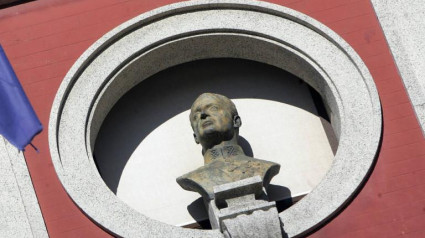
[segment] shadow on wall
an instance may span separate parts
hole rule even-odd
[[[196,97],[205,92],[209,92],[222,94],[232,99],[253,98],[271,100],[291,105],[317,115],[317,111],[311,111],[305,102],[309,100],[290,97],[282,93],[281,89],[290,87],[297,84],[304,84],[302,80],[287,72],[272,66],[252,61],[236,59],[209,59],[191,62],[173,67],[160,72],[137,85],[120,99],[105,118],[95,143],[94,156],[99,171],[105,182],[112,191],[116,193],[120,178],[124,168],[131,155],[141,142],[156,128],[171,118],[189,109]],[[242,136],[240,142],[247,155],[254,156],[247,141]]]

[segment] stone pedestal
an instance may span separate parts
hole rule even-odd
[[[206,202],[212,229],[219,229],[223,233],[225,237],[242,237],[246,238],[255,237],[268,237],[273,238],[282,237],[280,221],[275,202],[269,202],[261,179],[258,175],[250,178],[217,186],[214,187],[214,199]]]

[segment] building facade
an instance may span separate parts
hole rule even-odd
[[[368,0],[322,0],[318,1],[296,0],[282,0],[259,4],[261,8],[273,9],[272,3],[297,20],[311,23],[310,18],[316,20],[320,26],[330,32],[327,39],[336,39],[346,53],[352,58],[360,73],[372,86],[360,89],[372,89],[372,93],[365,96],[371,98],[371,114],[352,114],[363,116],[357,120],[361,122],[378,117],[380,123],[359,126],[373,135],[369,143],[356,147],[354,151],[374,154],[354,163],[365,163],[364,175],[357,179],[348,197],[340,198],[342,202],[327,211],[325,218],[313,218],[311,229],[305,229],[297,235],[315,237],[423,237],[425,233],[425,161],[424,116],[424,84],[420,76],[425,69],[420,57],[423,50],[423,8],[417,0],[412,2]],[[41,0],[13,6],[0,10],[0,40],[27,94],[45,129],[32,143],[40,149],[38,153],[29,148],[23,153],[18,153],[5,142],[1,150],[3,158],[7,158],[12,162],[4,161],[5,179],[4,198],[17,198],[2,204],[4,213],[17,214],[15,221],[23,222],[27,228],[17,232],[23,225],[12,227],[13,219],[5,219],[5,234],[10,236],[91,237],[105,237],[125,234],[126,227],[113,228],[114,218],[101,208],[85,203],[90,200],[76,196],[80,179],[58,168],[56,147],[71,145],[68,150],[61,150],[62,156],[68,151],[79,153],[73,143],[91,144],[94,149],[96,135],[92,141],[84,142],[70,134],[52,134],[56,125],[60,129],[61,121],[52,124],[52,115],[68,116],[54,111],[67,105],[59,103],[73,97],[63,91],[72,91],[72,79],[77,77],[80,67],[91,67],[90,58],[103,45],[120,38],[120,34],[137,22],[147,23],[149,19],[166,13],[168,4],[182,4],[172,9],[196,9],[196,1],[181,2],[175,1],[125,1],[115,0],[71,1]],[[343,119],[341,115],[333,119],[332,113],[337,110],[327,111],[337,141],[344,136],[339,128],[352,119]],[[344,104],[351,94],[353,106],[357,99],[355,75],[345,80],[347,85],[353,84],[352,91],[340,89]],[[116,217],[123,217],[118,223],[139,219],[117,209]],[[151,237],[161,237],[163,233],[150,229],[150,223],[145,223]],[[341,156],[344,145],[340,144],[334,153],[349,160],[350,153]],[[258,33],[264,29],[254,29],[262,21],[253,15],[251,19],[257,21],[250,30]],[[114,207],[115,202],[106,198],[113,193],[97,199]],[[155,29],[159,32],[178,32],[181,28]],[[117,100],[108,103],[101,111],[109,112]],[[69,119],[71,124],[78,121],[78,114],[70,114]],[[293,73],[300,79],[312,84],[305,78],[294,69]],[[64,138],[66,145],[54,141],[52,137]],[[111,98],[120,93],[111,92],[104,98]],[[322,94],[323,101],[330,107],[331,102]],[[258,61],[273,64],[274,60],[263,59]],[[233,37],[231,41],[220,38],[224,42],[238,42]],[[73,154],[68,161],[63,158],[63,163],[71,163]],[[235,1],[231,4],[242,5],[246,3]],[[92,130],[99,132],[101,123]],[[90,195],[87,190],[81,190],[82,194]],[[139,82],[123,87],[131,88]],[[221,1],[210,1],[211,6]],[[214,52],[227,51],[224,47]],[[166,7],[161,10],[150,11],[160,7]],[[109,189],[113,190],[113,185],[107,184]],[[198,47],[195,41],[190,46]],[[164,62],[164,71],[169,67]],[[334,201],[328,200],[331,208]],[[19,208],[7,205],[18,204]],[[287,31],[295,36],[297,32]],[[101,75],[100,70],[93,75]],[[300,51],[308,52],[307,47]],[[25,169],[24,159],[29,170]],[[152,56],[148,62],[154,62]],[[256,47],[249,52],[256,52]],[[373,144],[376,148],[368,149]],[[16,163],[15,158],[22,160]]]

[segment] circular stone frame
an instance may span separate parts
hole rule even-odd
[[[119,98],[141,81],[160,71],[178,64],[201,59],[227,57],[253,60],[278,67],[291,73],[304,80],[319,92],[329,107],[333,127],[339,139],[339,146],[331,168],[316,188],[299,202],[279,214],[285,232],[290,238],[304,235],[329,219],[350,201],[367,177],[376,156],[381,137],[382,118],[379,97],[370,73],[358,55],[342,38],[325,26],[310,17],[282,6],[256,1],[205,1],[201,0],[172,4],[143,14],[124,23],[105,35],[95,43],[80,57],[69,71],[58,90],[52,109],[49,126],[49,141],[52,158],[57,174],[67,192],[80,209],[95,222],[118,237],[223,237],[219,230],[196,230],[177,227],[151,219],[133,209],[119,199],[105,184],[96,168],[92,150],[99,129],[108,112]]]

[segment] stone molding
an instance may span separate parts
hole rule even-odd
[[[313,19],[296,11],[276,5],[257,1],[206,1],[202,0],[177,3],[156,9],[129,20],[105,35],[95,43],[77,60],[64,79],[59,89],[52,107],[49,126],[49,141],[52,158],[57,174],[70,197],[93,221],[117,236],[130,237],[223,237],[218,230],[194,230],[171,226],[149,218],[139,213],[120,200],[108,188],[97,171],[92,152],[97,133],[106,115],[118,99],[139,82],[160,71],[175,65],[195,60],[220,57],[248,59],[276,66],[289,72],[304,80],[319,92],[329,107],[333,127],[339,139],[339,146],[332,166],[318,186],[309,194],[293,206],[279,214],[285,232],[291,237],[302,236],[325,222],[340,210],[356,193],[366,179],[375,159],[381,137],[382,118],[378,94],[370,73],[358,55],[342,38],[325,26]]]
[[[0,168],[1,172],[0,181],[0,187],[1,191],[0,196],[1,201],[0,206],[0,222],[1,226],[0,231],[0,237],[48,237],[48,235],[31,179],[22,150],[20,151],[0,135]]]
[[[373,6],[396,64],[406,90],[422,130],[423,135],[425,136],[425,80],[422,78],[425,73],[425,64],[423,58],[425,51],[425,7],[422,0],[410,0],[406,5],[406,1],[394,0],[395,1],[381,0],[371,0]]]

